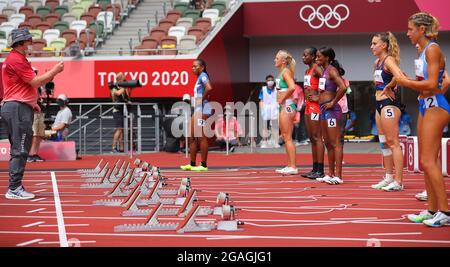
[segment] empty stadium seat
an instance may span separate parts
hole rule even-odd
[[[62,17],[62,19],[60,20],[68,22],[70,26],[70,24],[74,21],[79,19],[78,18],[75,14],[71,13],[65,13]]]
[[[7,22],[8,20],[8,16],[6,15],[1,14],[0,17],[0,24],[4,22]]]
[[[61,17],[65,14],[69,12],[69,10],[68,6],[64,5],[58,5],[54,10],[54,12],[59,14]]]
[[[149,36],[145,37],[144,37],[141,43],[142,46],[149,49],[157,49],[159,44],[159,41],[156,39]],[[157,54],[156,50],[154,51],[150,51],[150,53],[148,54],[153,54],[151,55]]]
[[[16,8],[11,6],[6,6],[8,7],[4,7],[2,11],[2,15],[3,14],[8,16],[8,19],[12,14],[16,14],[17,12]]]
[[[94,4],[94,0],[81,0],[79,4],[85,8],[85,10],[88,10],[89,7]]]
[[[8,0],[0,0],[0,11],[4,10],[2,9],[8,6],[9,2]]]
[[[60,37],[60,33],[59,30],[55,29],[48,29],[43,32],[43,39],[45,39],[47,43],[47,46],[50,46],[51,41],[55,40],[55,39]]]
[[[218,20],[219,18],[219,13],[220,13],[218,9],[205,9],[203,12],[202,17],[205,18],[210,18],[212,26],[214,26]]]
[[[20,8],[19,13],[26,14],[24,15],[28,16],[32,14],[34,14],[34,9],[32,7],[28,6],[24,6]]]
[[[49,46],[55,48],[56,52],[57,51],[65,50],[64,49],[66,46],[66,39],[64,38],[55,38],[57,39],[53,39],[50,43]]]
[[[196,40],[197,44],[201,42],[204,38],[205,34],[203,29],[199,27],[196,26],[192,26],[188,31],[187,35],[192,35],[196,36]]]
[[[33,8],[34,12],[36,12],[38,7],[42,6],[42,1],[40,0],[28,0],[28,1],[27,5]]]
[[[193,26],[193,19],[189,17],[190,18],[184,17],[183,18],[179,18],[176,24],[176,26],[181,26],[186,28],[186,31],[191,27]]]
[[[90,23],[89,28],[94,29],[96,32],[96,38],[97,38],[99,42],[103,42],[104,36],[105,34],[104,29],[104,25],[103,21],[94,21]]]
[[[46,40],[42,39],[33,39],[32,48],[33,49],[31,55],[34,56],[38,57],[41,56],[41,52],[46,45]]]
[[[32,36],[33,41],[37,39],[42,39],[42,31],[38,29],[30,29],[29,31]]]
[[[113,29],[113,13],[109,11],[101,11],[97,16],[96,20],[99,21],[103,21],[106,34],[107,33],[112,33]]]
[[[93,17],[97,17],[98,13],[102,11],[102,10],[101,6],[97,5],[93,5],[88,8],[88,13],[92,14],[93,15],[95,16]]]
[[[0,50],[4,50],[3,49],[8,47],[8,41],[5,39],[0,39]]]
[[[34,28],[34,25],[30,23],[26,22],[21,22],[18,27],[19,28],[28,28],[29,30]]]
[[[85,12],[85,8],[81,5],[77,4],[78,5],[74,5],[71,10],[70,13],[74,14],[77,18],[77,20],[79,19],[81,15]]]
[[[60,15],[57,13],[51,13],[49,14],[44,17],[44,21],[49,23],[53,27],[54,24],[60,20]]]
[[[107,5],[111,4],[111,1],[109,0],[98,0],[97,4],[101,6],[102,10],[105,10]]]
[[[51,12],[54,12],[55,8],[60,5],[60,1],[58,0],[46,0],[45,2],[45,6],[47,6],[51,8]]]
[[[175,23],[176,23],[178,19],[182,16],[182,13],[178,10],[172,10],[168,11],[168,12],[166,16],[166,19],[170,20]]]
[[[76,30],[70,29],[66,29],[61,33],[61,37],[66,39],[66,44],[68,44],[73,40],[77,40],[78,36],[78,34]]]
[[[5,32],[0,30],[0,39],[7,39],[6,33]]]
[[[88,23],[84,20],[75,20],[77,21],[73,21],[70,26],[70,29],[74,29],[77,30],[77,34],[79,37],[79,35],[81,31],[82,30],[86,28],[87,24]]]
[[[80,16],[80,20],[85,20],[88,26],[89,25],[90,25],[91,22],[95,20],[95,16],[93,14],[89,13],[84,13]]]
[[[226,2],[222,1],[216,1],[218,0],[214,1],[210,7],[212,9],[218,9],[219,11],[219,16],[223,16],[223,15],[225,12],[227,8],[226,6]]]
[[[166,19],[161,19],[158,24],[159,27],[164,29],[168,31],[171,28],[169,27],[175,26],[174,22],[170,20]]]
[[[95,46],[95,36],[96,34],[94,29],[88,29],[90,28],[86,29],[85,29],[80,32],[79,39],[84,42],[85,42],[87,47],[94,48]]]
[[[151,55],[151,51],[146,47],[141,45],[137,45],[139,46],[134,47],[133,51],[133,55]]]
[[[200,10],[188,10],[185,12],[183,17],[189,17],[193,19],[193,23],[195,24],[196,20],[199,18],[201,13]]]
[[[35,28],[37,24],[42,22],[42,20],[41,16],[40,16],[36,14],[31,14],[33,15],[29,15],[26,19],[26,23],[27,22],[31,24],[34,25]]]
[[[40,29],[43,33],[44,32],[46,31],[44,30],[51,29],[51,25],[47,22],[40,22],[36,24],[35,27],[36,29]]]
[[[43,18],[49,14],[51,13],[51,8],[47,6],[39,6],[36,11],[36,14],[40,15]]]
[[[19,12],[20,8],[26,5],[26,1],[24,0],[10,0],[10,1],[9,5],[15,7],[17,12]]]
[[[18,13],[16,14],[12,14],[9,19],[9,21],[16,24],[16,26],[17,28],[19,24],[25,21],[25,14]]]
[[[212,27],[211,20],[210,18],[199,18],[196,23],[196,26],[200,27],[204,29],[204,32],[208,32],[211,28]]]
[[[120,13],[121,9],[119,4],[115,4],[113,5],[107,5],[105,9],[105,11],[108,11],[113,12],[114,16],[114,21],[115,19],[116,24],[120,24],[121,18]]]
[[[176,3],[175,3],[173,8],[175,9],[173,10],[177,10],[181,12],[182,16],[184,16],[184,14],[189,8],[189,7],[188,3],[178,2]]]
[[[60,30],[61,33],[65,30],[70,28],[70,24],[68,22],[64,21],[57,21],[54,25],[53,23],[53,28]]]
[[[0,31],[4,31],[6,35],[6,38],[8,38],[10,33],[13,29],[17,28],[17,25],[15,23],[11,22],[3,22],[0,26]]]
[[[181,37],[181,36],[185,35],[186,31],[185,27],[179,26],[174,26],[170,28],[168,32],[168,36],[173,36],[177,37],[177,42],[178,44]]]
[[[180,42],[178,46],[178,54],[189,54],[193,52],[197,47],[196,42],[197,44],[196,36],[190,35],[186,35],[181,37]]]

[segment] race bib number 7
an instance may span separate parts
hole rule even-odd
[[[311,113],[311,120],[314,121],[318,121],[319,119],[319,114],[317,113]]]

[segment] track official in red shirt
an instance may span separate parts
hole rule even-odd
[[[22,180],[33,135],[32,128],[34,110],[39,111],[40,109],[37,104],[38,94],[37,88],[52,80],[57,74],[63,71],[65,65],[62,61],[56,64],[52,69],[38,77],[33,70],[31,64],[26,57],[27,51],[31,50],[32,44],[32,36],[26,28],[11,30],[11,44],[12,50],[2,65],[2,78],[4,93],[1,110],[1,115],[5,123],[11,148],[10,150],[9,173],[9,183],[8,190],[5,197],[9,199],[29,199],[34,198],[34,194],[27,192],[22,184]]]

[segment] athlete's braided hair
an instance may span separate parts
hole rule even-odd
[[[418,12],[420,13],[413,14],[409,19],[409,21],[413,22],[416,27],[424,26],[425,28],[425,37],[432,40],[436,40],[438,35],[439,22],[438,21],[435,17],[428,13],[424,12]]]

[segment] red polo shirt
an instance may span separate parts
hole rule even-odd
[[[16,101],[21,102],[33,107],[37,106],[38,94],[37,89],[32,87],[29,83],[36,75],[33,70],[31,64],[26,57],[15,50],[12,50],[2,65],[2,69],[3,97],[3,102]]]

